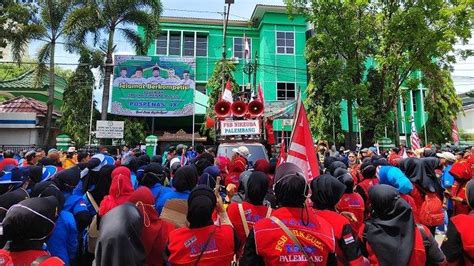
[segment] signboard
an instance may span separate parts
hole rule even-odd
[[[259,134],[261,133],[259,120],[239,120],[235,121],[221,121],[221,136],[240,135],[248,135]]]
[[[155,117],[168,117],[191,116],[194,108],[193,101],[195,85],[195,58],[146,56],[122,55],[115,55],[115,62],[114,75],[112,84],[111,113],[121,115],[132,116]]]
[[[114,121],[98,120],[96,124],[96,138],[114,138],[121,139],[123,138],[124,126],[124,121]]]

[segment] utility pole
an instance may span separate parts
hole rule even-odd
[[[227,9],[225,5],[224,7],[223,20],[223,35],[222,54],[222,90],[221,92],[223,93],[225,89],[226,80],[225,79],[225,71],[226,51],[226,39],[228,20],[230,11],[230,7],[234,2],[234,0],[225,0],[226,5],[227,3]]]

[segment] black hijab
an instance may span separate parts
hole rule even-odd
[[[29,194],[28,193],[25,189],[21,188],[14,190],[6,193],[2,195],[0,195],[0,222],[3,220],[9,208],[15,204],[19,203],[19,202],[28,198],[29,198]]]
[[[279,206],[284,207],[303,207],[306,199],[306,195],[308,189],[307,185],[306,180],[302,171],[298,166],[292,163],[283,163],[277,168],[275,172],[274,183],[274,189],[277,202]]]
[[[345,193],[352,193],[354,189],[354,180],[352,176],[346,169],[338,168],[334,173],[334,177],[335,177],[342,183],[346,186],[346,190]]]
[[[468,204],[472,211],[473,209],[474,211],[474,179],[471,179],[471,180],[467,182],[466,187],[466,197]]]
[[[428,176],[426,172],[426,168],[423,161],[417,158],[408,158],[400,161],[399,166],[400,168],[410,180],[412,183],[416,184],[426,191],[435,192],[435,185],[433,181]]]
[[[101,218],[100,227],[100,234],[97,242],[96,249],[95,265],[105,265],[126,266],[145,265],[145,253],[141,238],[141,234],[143,227],[143,219],[135,206],[129,203],[125,203],[110,210],[106,215]]]
[[[328,174],[324,174],[312,180],[311,185],[312,194],[311,195],[311,199],[315,208],[321,210],[334,210],[335,206],[343,195],[346,189],[346,186],[338,180],[332,176]]]
[[[245,194],[245,200],[254,205],[263,205],[263,202],[267,193],[268,187],[268,177],[265,173],[257,171],[254,171],[250,176],[247,185],[247,191]]]
[[[162,156],[160,155],[154,155],[156,156],[152,156],[151,161],[150,159],[151,163],[159,163],[161,165],[163,161]]]
[[[199,228],[211,225],[213,224],[212,218],[212,214],[216,205],[217,200],[213,191],[206,185],[200,185],[193,189],[187,200],[188,206],[187,219],[190,224],[189,228]]]
[[[46,181],[46,182],[39,183],[34,186],[31,193],[31,197],[44,197],[53,196],[57,199],[58,203],[58,211],[60,211],[64,208],[65,199],[64,195],[54,182],[50,181]]]
[[[43,167],[41,166],[29,166],[29,172],[28,170],[29,176],[29,177],[34,183],[38,183],[41,181],[43,172]]]
[[[340,168],[345,169],[347,169],[347,166],[341,161],[335,161],[329,165],[328,169],[329,173],[333,176],[335,176],[335,171]]]
[[[22,251],[34,249],[39,250],[43,250],[43,244],[47,239],[48,236],[53,232],[58,211],[58,202],[56,198],[52,196],[42,198],[32,198],[24,200],[19,203],[14,205],[9,209],[3,222],[3,239],[11,241],[7,248],[9,251]]]
[[[369,191],[369,198],[372,204],[372,218],[365,222],[365,230],[364,235],[374,252],[381,266],[390,265],[407,265],[410,259],[413,250],[415,231],[415,224],[411,208],[405,200],[401,199],[399,193],[395,188],[388,185],[375,185]]]
[[[112,172],[115,168],[115,166],[111,165],[105,165],[99,170],[98,174],[99,178],[97,179],[97,183],[92,191],[90,191],[91,194],[94,199],[99,206],[101,202],[105,196],[109,194],[110,186],[111,186],[112,178],[111,176]]]
[[[61,171],[57,173],[53,179],[53,180],[61,191],[66,192],[70,192],[76,187],[80,180],[81,171],[79,167],[75,166],[72,167]]]
[[[438,158],[434,157],[426,157],[428,158],[423,158],[419,159],[423,162],[423,165],[425,169],[426,175],[429,179],[435,191],[433,192],[436,192],[441,195],[443,190],[439,181],[436,175],[436,171],[434,171],[440,167],[440,161]]]
[[[186,190],[191,190],[196,186],[198,178],[198,173],[195,167],[191,165],[187,165],[189,166],[184,166],[179,168],[176,172],[173,177],[173,187],[179,192],[188,191]]]
[[[156,183],[159,183],[163,185],[167,177],[167,175],[164,168],[161,164],[154,162],[149,163],[144,169],[144,174],[141,180],[140,181],[140,185],[145,186],[149,188],[153,187]]]

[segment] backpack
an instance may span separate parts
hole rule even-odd
[[[420,223],[426,226],[435,226],[440,225],[444,223],[444,215],[443,204],[441,200],[437,196],[435,193],[426,193],[425,198],[424,196],[424,201],[419,211],[419,219]]]

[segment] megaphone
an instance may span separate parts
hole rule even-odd
[[[227,101],[225,101],[221,100],[216,103],[214,108],[216,115],[218,118],[222,118],[230,116],[231,112],[231,104]]]
[[[248,104],[248,113],[249,113],[251,117],[260,117],[264,112],[264,108],[263,103],[257,100],[254,100]]]
[[[241,101],[237,101],[233,103],[231,107],[233,115],[237,117],[243,117],[247,112],[247,105],[245,102]]]

